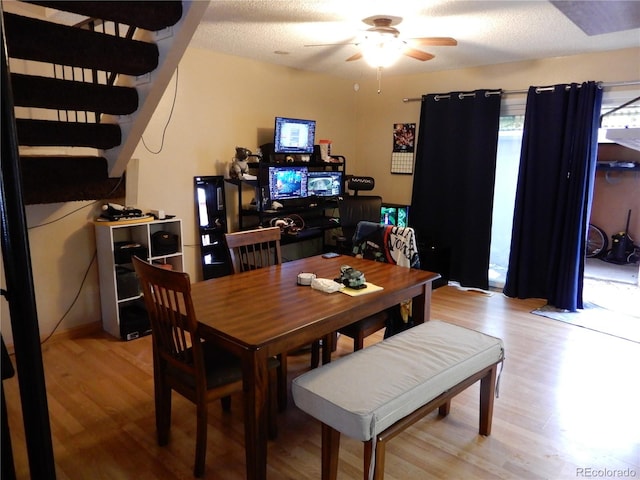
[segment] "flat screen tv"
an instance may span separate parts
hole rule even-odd
[[[329,197],[338,196],[342,194],[343,176],[341,171],[310,171],[308,174],[307,194],[310,196]]]
[[[307,197],[307,184],[308,168],[305,166],[269,166],[269,193],[271,201],[276,201],[290,199],[297,199]]]
[[[314,149],[316,122],[315,120],[309,120],[280,117],[275,117],[274,144],[274,153],[279,154],[312,154]]]

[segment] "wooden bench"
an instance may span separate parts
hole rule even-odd
[[[479,434],[490,435],[498,365],[504,358],[503,340],[472,330],[435,319],[405,331],[376,344],[301,375],[293,380],[292,391],[295,403],[299,408],[322,422],[322,480],[335,480],[337,476],[339,443],[341,433],[364,442],[364,478],[382,480],[384,475],[385,446],[388,441],[435,409],[444,417],[449,413],[451,398],[480,380],[480,417]]]

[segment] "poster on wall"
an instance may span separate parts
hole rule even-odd
[[[393,147],[391,163],[391,174],[413,174],[415,135],[416,123],[395,123],[393,129]]]

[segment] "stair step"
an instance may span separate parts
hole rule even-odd
[[[153,31],[161,30],[177,23],[182,15],[182,2],[177,1],[57,1],[27,1],[30,3],[58,10],[74,13],[92,18],[109,20]]]
[[[121,139],[121,128],[115,124],[104,124],[69,122],[61,122],[44,120],[16,119],[16,123],[19,146],[61,146],[88,147],[106,150],[120,145]]]
[[[125,197],[125,182],[121,178],[108,178],[107,160],[101,157],[85,156],[81,157],[65,156],[21,156],[22,185],[24,201],[26,205],[115,198]]]
[[[118,115],[127,115],[135,112],[138,106],[138,94],[135,88],[95,84],[20,74],[11,74],[11,80],[15,106],[63,110],[70,110],[96,112]]]
[[[158,65],[158,47],[154,44],[122,38],[78,28],[48,22],[4,12],[4,16],[6,40],[9,57],[98,70],[137,76],[153,71]]]

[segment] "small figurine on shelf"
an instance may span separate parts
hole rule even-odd
[[[248,166],[247,160],[250,156],[254,156],[250,150],[242,147],[236,147],[236,151],[235,156],[232,161],[229,172],[230,178],[235,179],[255,180],[257,176],[248,174],[249,167]]]

